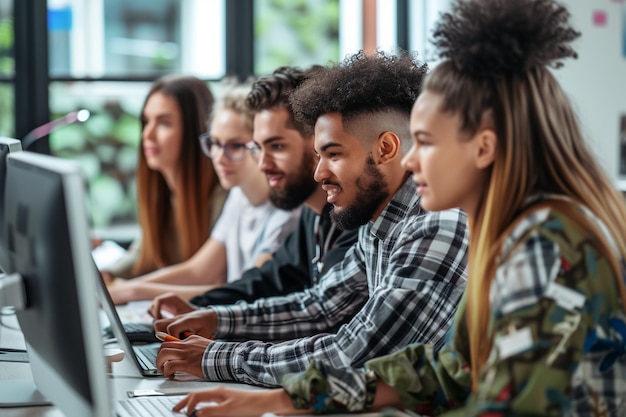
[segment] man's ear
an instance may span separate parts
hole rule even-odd
[[[476,144],[476,150],[475,155],[476,167],[480,169],[484,169],[490,166],[495,160],[497,149],[497,137],[495,133],[492,129],[483,129],[476,134],[474,140]]]
[[[373,154],[378,157],[374,159],[380,164],[387,163],[395,159],[399,154],[401,150],[400,138],[394,132],[386,131],[381,133],[374,144]]]

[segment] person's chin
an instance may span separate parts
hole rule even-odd
[[[149,169],[153,171],[161,171],[161,167],[159,163],[158,165],[158,162],[147,158],[146,160],[146,164]]]
[[[346,210],[345,207],[339,206],[335,204],[333,204],[333,208],[332,211],[335,216],[342,216]]]
[[[220,183],[223,188],[228,190],[238,185],[239,185],[237,180],[234,175],[220,175],[219,178]]]

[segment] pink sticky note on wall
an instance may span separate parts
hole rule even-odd
[[[604,11],[594,11],[593,14],[593,24],[596,26],[605,26],[607,23],[607,13]]]

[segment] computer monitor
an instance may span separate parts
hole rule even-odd
[[[78,163],[46,155],[25,151],[9,154],[7,161],[6,204],[5,222],[8,254],[7,274],[21,274],[26,298],[25,309],[15,312],[26,342],[33,379],[39,391],[68,417],[91,417],[112,416],[112,403],[101,336],[101,325],[98,319],[96,273],[90,253],[90,242],[85,197],[85,181]]]
[[[3,267],[6,264],[7,258],[4,242],[4,213],[5,201],[4,197],[6,173],[6,163],[7,155],[11,152],[22,151],[21,141],[12,138],[4,137],[0,137],[0,274],[4,270]]]

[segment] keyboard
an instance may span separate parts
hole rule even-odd
[[[186,409],[181,410],[184,412],[176,412],[172,411],[173,407],[181,401],[187,395],[165,395],[163,396],[155,396],[135,397],[118,401],[118,407],[117,414],[122,417],[177,417],[184,416]],[[197,406],[200,408],[217,404],[213,402],[202,402]]]
[[[171,396],[160,396],[136,397],[118,401],[120,408],[125,412],[117,414],[124,416],[141,417],[164,417],[181,416],[185,414],[172,411],[173,407],[185,397],[185,395],[175,395]]]
[[[133,346],[133,349],[139,362],[143,365],[144,369],[156,369],[156,360],[158,352],[158,346],[152,344],[150,345],[137,345]]]
[[[154,328],[152,324],[130,322],[132,323],[124,323],[123,328],[129,340],[132,344],[139,343],[153,343],[160,342],[158,338],[156,338]],[[111,326],[104,327],[103,337],[108,338],[115,338]]]

